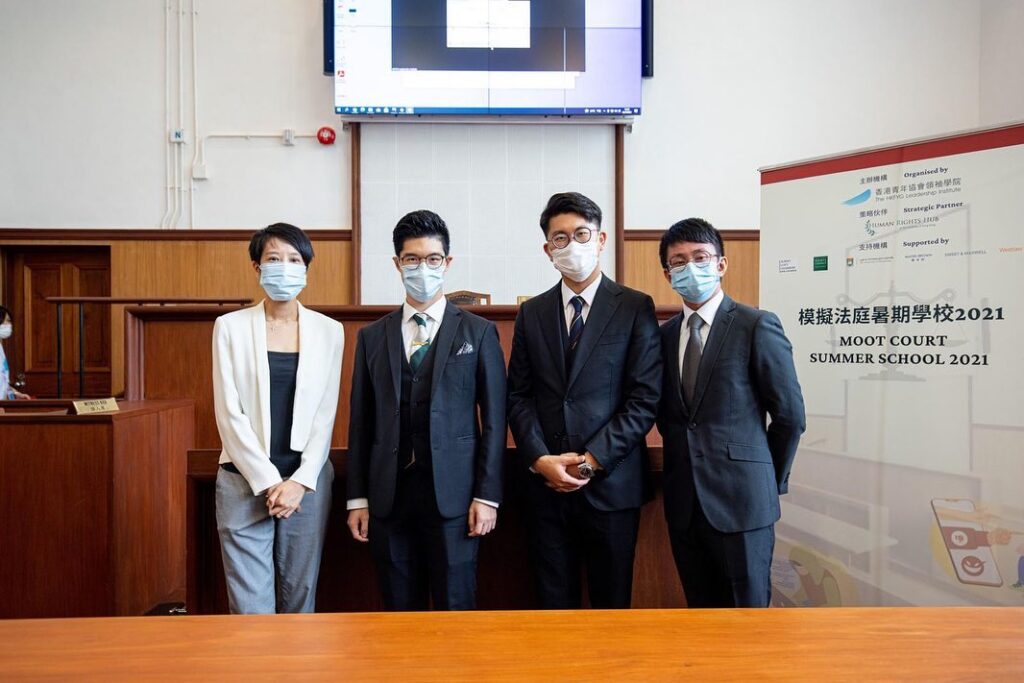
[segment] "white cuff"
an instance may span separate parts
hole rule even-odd
[[[355,510],[368,508],[368,499],[366,498],[349,499],[346,504],[346,509],[350,511]]]
[[[495,509],[499,509],[499,504],[491,501],[479,498],[473,498],[473,502],[478,502],[486,505]]]

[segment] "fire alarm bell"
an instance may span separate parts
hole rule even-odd
[[[320,143],[324,145],[330,145],[335,143],[336,135],[334,129],[328,126],[323,126],[317,130],[317,138]]]

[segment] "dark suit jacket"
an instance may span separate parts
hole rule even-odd
[[[661,327],[665,370],[662,402],[657,423],[664,440],[666,518],[671,528],[684,528],[689,524],[695,494],[711,526],[726,534],[771,526],[780,517],[779,495],[786,492],[789,474],[805,422],[804,405],[794,366],[791,346],[776,315],[739,304],[725,295],[712,324],[702,356],[692,410],[686,406],[681,393],[679,351],[682,313],[672,318]]]
[[[473,497],[500,503],[502,498],[503,463],[506,446],[505,394],[506,382],[504,358],[495,324],[448,303],[435,339],[436,349],[432,376],[430,430],[433,479],[440,515],[449,519],[467,514]],[[372,516],[388,517],[393,508],[397,478],[400,425],[400,392],[402,356],[405,352],[402,336],[402,308],[359,330],[353,372],[347,468],[347,498],[367,498]]]
[[[565,364],[566,325],[560,284],[521,305],[516,321],[509,367],[509,422],[523,469],[543,455],[589,451],[606,471],[581,489],[593,506],[606,512],[639,507],[644,501],[647,468],[645,439],[654,422],[661,389],[661,358],[657,323],[652,298],[602,277],[569,373]]]

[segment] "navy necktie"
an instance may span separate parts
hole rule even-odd
[[[584,326],[584,321],[582,315],[584,300],[581,296],[577,295],[570,300],[574,313],[571,322],[569,332],[569,342],[568,353],[573,354],[578,344],[583,332]]]

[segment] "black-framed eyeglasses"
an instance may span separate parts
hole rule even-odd
[[[667,270],[671,271],[683,267],[693,262],[696,266],[703,268],[711,264],[719,256],[705,251],[696,251],[690,260],[683,257],[676,257],[669,261]]]
[[[402,268],[415,268],[419,267],[421,263],[426,263],[428,267],[435,270],[440,268],[446,263],[446,255],[435,253],[425,257],[421,257],[411,254],[406,254],[400,257],[399,261]]]
[[[582,227],[575,230],[570,238],[570,234],[563,232],[554,233],[548,241],[554,249],[562,249],[568,246],[571,239],[581,244],[586,244],[591,240],[594,232],[589,228]]]

